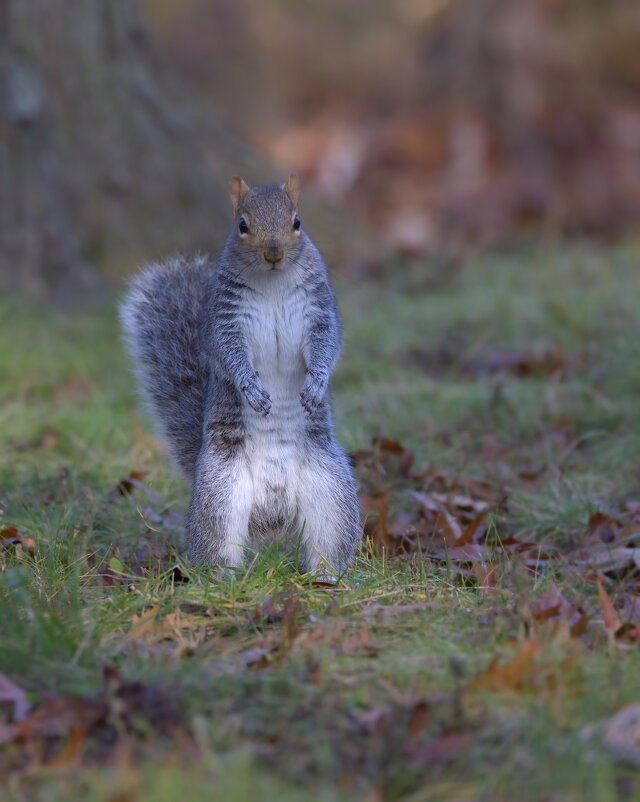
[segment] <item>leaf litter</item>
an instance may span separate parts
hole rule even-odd
[[[362,506],[367,518],[365,533],[371,545],[402,560],[419,556],[463,583],[490,595],[499,587],[505,561],[520,565],[533,580],[543,579],[548,570],[558,573],[569,567],[597,588],[601,621],[615,642],[637,639],[640,611],[637,601],[640,503],[625,501],[617,513],[594,513],[587,523],[583,543],[569,554],[495,525],[509,509],[509,488],[502,481],[442,472],[434,468],[416,469],[413,451],[386,437],[374,439],[371,448],[352,455],[363,491]],[[305,609],[302,599],[295,592],[277,592],[249,611],[243,623],[234,612],[226,617],[206,604],[181,603],[166,611],[156,602],[132,616],[127,632],[118,635],[122,649],[155,650],[179,660],[205,647],[218,649],[213,653],[212,676],[271,671],[290,657],[303,658],[309,682],[320,689],[324,681],[320,653],[378,659],[385,646],[375,636],[377,627],[392,627],[402,618],[439,608],[436,600],[405,604],[359,602],[356,616],[319,621]],[[477,722],[459,717],[466,703],[486,691],[544,695],[554,689],[575,693],[574,669],[578,656],[561,638],[582,638],[595,615],[593,607],[568,599],[555,581],[544,581],[544,592],[532,595],[526,617],[534,628],[514,648],[509,658],[497,653],[484,669],[462,684],[458,703],[456,692],[435,698],[419,697],[355,713],[354,721],[372,735],[391,737],[401,729],[397,746],[404,759],[420,765],[445,766],[462,759],[477,739]],[[141,683],[124,681],[116,669],[106,668],[103,690],[93,697],[41,697],[34,711],[11,680],[0,700],[16,707],[0,731],[0,741],[17,746],[35,742],[43,744],[42,759],[46,765],[75,760],[86,752],[109,754],[123,731],[134,735],[148,726],[170,738],[178,728],[188,740],[188,728],[174,702],[162,691]],[[145,473],[133,470],[109,493],[107,504],[139,492],[150,502],[142,518],[161,527],[173,525],[156,493],[144,484]],[[171,571],[171,551],[139,554],[136,572],[148,573],[151,556],[160,570]],[[115,550],[106,564],[105,585],[129,582]],[[12,525],[2,527],[1,547],[12,547],[24,537]],[[224,626],[231,632],[246,632],[225,647]],[[318,587],[336,597],[335,587]],[[152,712],[144,700],[152,699]]]
[[[619,641],[638,639],[640,600],[640,502],[626,499],[616,513],[597,511],[590,516],[580,546],[567,552],[539,538],[528,538],[495,523],[504,521],[509,509],[509,486],[499,479],[487,480],[456,473],[452,475],[431,467],[413,471],[414,454],[396,441],[380,437],[373,439],[371,448],[352,455],[363,491],[361,498],[366,537],[375,548],[401,558],[416,554],[442,568],[465,584],[476,584],[483,594],[490,594],[497,587],[502,564],[520,564],[535,579],[550,573],[569,570],[587,584],[597,584],[601,610],[606,628],[615,630]],[[556,584],[551,582],[544,593],[533,600],[533,615],[536,620],[565,621],[573,637],[585,634],[592,612],[583,604],[575,605],[566,599]],[[603,582],[616,583],[615,606],[605,592]]]
[[[31,711],[23,705],[19,716],[14,714],[14,723],[0,725],[0,746],[13,745],[13,750],[3,755],[2,769],[8,760],[14,771],[37,754],[40,764],[50,767],[70,762],[86,751],[90,760],[104,760],[112,757],[120,742],[125,738],[130,745],[137,743],[142,745],[152,732],[159,738],[170,738],[175,741],[179,730],[185,743],[191,740],[184,718],[172,694],[158,687],[138,681],[126,680],[114,666],[104,666],[102,690],[92,696],[69,695],[65,696],[42,695],[37,706]],[[34,752],[34,746],[40,749]],[[15,685],[12,692],[16,694]]]

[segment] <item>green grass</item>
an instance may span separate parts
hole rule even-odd
[[[0,521],[35,539],[35,550],[0,548],[0,671],[27,690],[33,705],[46,704],[47,694],[111,699],[103,675],[105,665],[160,695],[151,708],[126,689],[133,716],[88,734],[77,755],[69,734],[0,747],[0,777],[5,799],[127,801],[276,799],[281,800],[632,800],[640,797],[640,775],[601,747],[601,724],[620,707],[640,698],[640,656],[636,647],[611,647],[599,622],[593,586],[570,573],[557,576],[567,597],[581,601],[593,615],[585,637],[570,639],[542,624],[535,633],[542,640],[533,686],[526,691],[478,692],[470,684],[495,655],[512,655],[527,636],[526,603],[549,582],[503,560],[500,584],[492,593],[461,583],[444,566],[413,557],[392,560],[365,549],[341,589],[317,588],[276,553],[258,554],[248,570],[223,578],[184,565],[182,532],[166,511],[185,512],[189,490],[173,475],[138,409],[117,333],[113,304],[93,313],[70,313],[4,300],[0,310]],[[339,436],[349,451],[365,448],[375,434],[397,438],[415,451],[417,466],[502,481],[509,490],[510,507],[497,518],[497,531],[569,546],[581,538],[591,511],[616,511],[623,500],[637,496],[640,471],[640,251],[634,246],[612,250],[578,247],[488,258],[461,266],[390,264],[380,277],[337,284],[345,322],[345,352],[333,384]],[[561,373],[523,376],[495,367],[505,350],[519,354],[560,353],[567,364]],[[144,484],[160,497],[112,492],[130,471],[145,471]],[[533,465],[541,475],[530,485],[517,481],[518,472]]]

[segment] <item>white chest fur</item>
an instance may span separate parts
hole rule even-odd
[[[243,412],[246,434],[246,455],[253,482],[254,504],[254,516],[274,525],[281,525],[292,518],[296,508],[297,482],[304,445],[305,413],[299,398],[305,376],[306,367],[302,351],[305,328],[305,292],[284,276],[267,274],[262,281],[249,292],[242,323],[242,330],[253,366],[271,399],[272,405],[268,416],[261,416],[244,401]]]
[[[251,361],[272,400],[272,409],[270,415],[280,416],[284,412],[290,413],[298,410],[292,406],[294,401],[301,408],[299,397],[305,373],[305,366],[302,350],[305,327],[305,296],[303,291],[292,282],[284,281],[284,276],[267,276],[263,277],[274,281],[264,281],[250,293],[242,326]]]

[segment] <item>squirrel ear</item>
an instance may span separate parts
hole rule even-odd
[[[236,175],[231,178],[229,186],[229,190],[232,206],[233,216],[237,215],[242,200],[249,190],[249,187],[241,177]]]
[[[300,191],[300,181],[297,175],[292,173],[289,176],[286,181],[282,186],[282,188],[292,201],[293,205],[297,208]]]

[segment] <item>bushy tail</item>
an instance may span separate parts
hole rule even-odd
[[[139,388],[172,455],[187,477],[192,479],[201,443],[204,409],[209,367],[202,341],[202,319],[207,293],[207,284],[214,266],[205,257],[192,260],[177,257],[164,264],[150,265],[133,278],[129,290],[120,307],[120,318],[127,346],[135,367]]]

